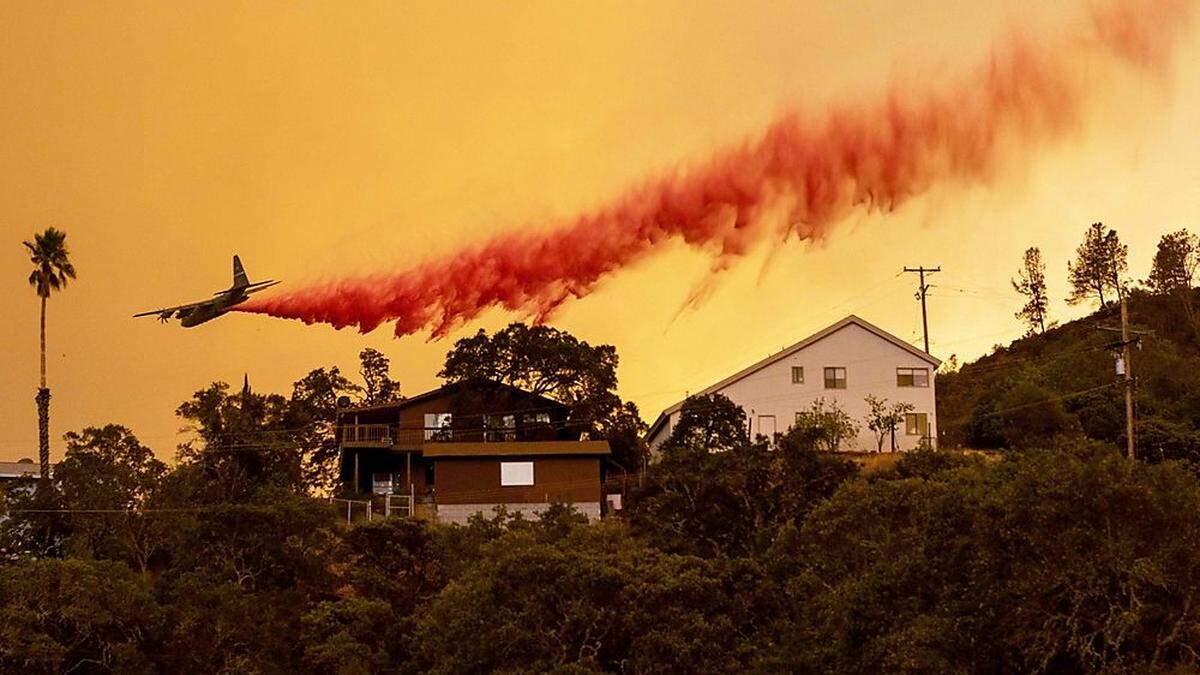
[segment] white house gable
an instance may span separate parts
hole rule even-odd
[[[860,428],[858,435],[844,446],[843,450],[874,451],[877,439],[865,426],[869,408],[864,398],[869,395],[895,402],[906,402],[913,405],[913,413],[895,430],[894,439],[897,450],[915,449],[923,439],[936,437],[935,391],[934,374],[939,361],[859,318],[851,316],[705,390],[700,394],[721,393],[745,409],[750,434],[771,437],[776,433],[784,433],[794,423],[797,413],[806,410],[818,399],[836,403],[851,416]],[[664,441],[678,420],[681,403],[667,409],[654,424],[648,437],[652,449]],[[892,447],[892,437],[884,441],[885,452]]]

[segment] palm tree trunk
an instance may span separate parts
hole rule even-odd
[[[46,384],[46,309],[47,299],[43,296],[41,300],[40,345],[41,349],[40,360],[40,386],[36,399],[38,412],[39,434],[39,489],[49,484],[50,463],[49,458],[49,412],[50,392]]]
[[[40,389],[47,389],[46,364],[46,314],[47,298],[43,296],[41,300],[40,329]]]

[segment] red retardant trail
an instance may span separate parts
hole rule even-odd
[[[368,331],[393,320],[397,337],[429,328],[436,338],[494,306],[544,319],[567,299],[589,295],[605,277],[660,250],[675,238],[712,255],[717,270],[762,242],[794,235],[803,240],[820,239],[854,209],[889,212],[939,182],[987,182],[1004,147],[1025,154],[1068,133],[1081,122],[1089,90],[1099,85],[1085,64],[1099,60],[1122,62],[1151,75],[1164,69],[1175,37],[1188,18],[1191,0],[1124,0],[1093,12],[1090,32],[1043,45],[1016,38],[995,48],[989,61],[953,86],[925,93],[897,85],[870,104],[834,108],[815,118],[790,113],[773,122],[758,138],[724,150],[699,167],[652,178],[603,208],[569,219],[546,231],[510,233],[404,270],[328,282],[240,305],[238,310]]]

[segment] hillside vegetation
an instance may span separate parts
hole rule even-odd
[[[1115,352],[1107,347],[1120,339],[1120,334],[1096,328],[1100,325],[1114,327],[1120,326],[1119,306],[1113,303],[1089,316],[1015,341],[954,372],[941,374],[937,382],[942,445],[949,447],[1016,448],[1043,446],[1063,437],[1080,436],[1120,446],[1125,444],[1123,385],[1115,370]],[[1133,330],[1154,332],[1144,337],[1133,355],[1138,452],[1143,459],[1200,459],[1200,345],[1189,322],[1181,315],[1179,299],[1135,289],[1129,295],[1130,322]]]

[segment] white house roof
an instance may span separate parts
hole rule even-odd
[[[851,314],[837,322],[726,378],[691,396],[703,396],[719,391],[732,384],[831,335],[852,324],[857,325],[909,353],[930,363],[936,369],[942,361],[894,335],[855,315]],[[668,417],[681,409],[684,401],[680,401],[664,410],[658,417],[648,430],[646,438],[652,438],[666,421]]]
[[[0,461],[0,479],[11,479],[29,476],[37,477],[40,473],[40,469],[38,465],[34,463],[25,461],[17,462]]]

